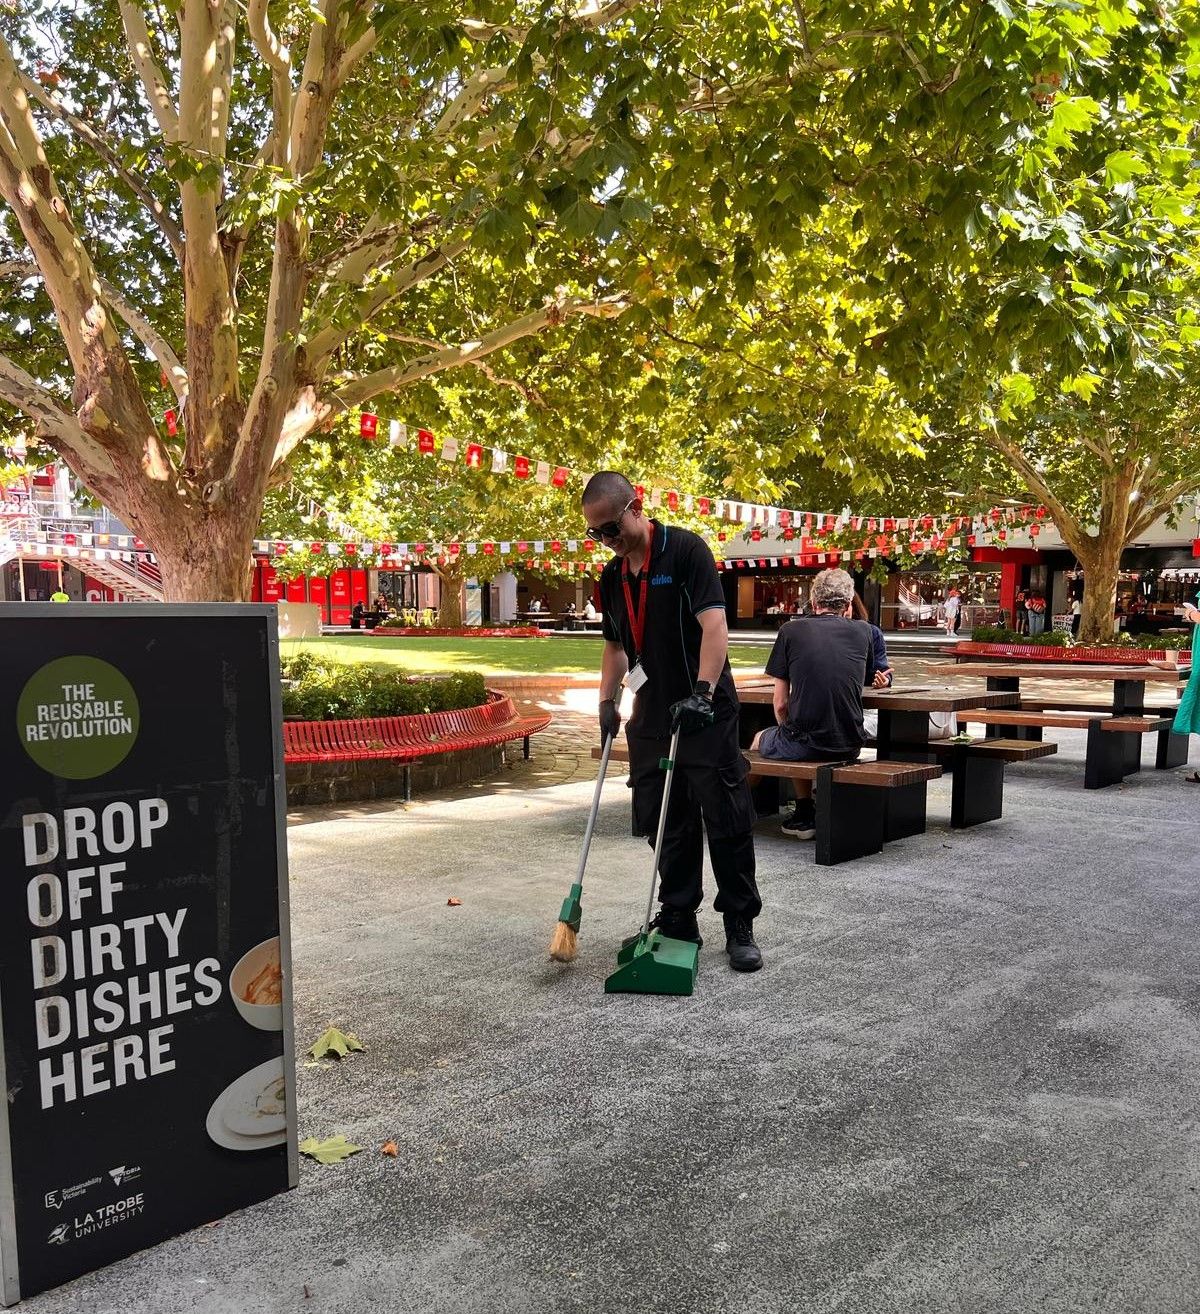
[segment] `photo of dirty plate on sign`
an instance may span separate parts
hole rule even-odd
[[[255,1028],[266,1031],[280,1031],[283,1026],[283,980],[280,956],[280,939],[276,936],[262,942],[246,952],[234,967],[229,978],[230,994],[241,1018]]]
[[[207,1115],[206,1128],[209,1137],[217,1144],[229,1150],[244,1151],[273,1147],[283,1142],[287,1133],[287,1115],[283,1059],[269,1060],[239,1077],[216,1098]]]

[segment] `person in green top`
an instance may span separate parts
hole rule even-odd
[[[65,603],[70,601],[69,595],[60,588],[52,594],[50,600],[56,603]]]
[[[1183,734],[1200,734],[1200,658],[1200,607],[1190,603],[1183,606],[1183,618],[1197,628],[1193,630],[1191,672],[1174,720],[1173,732]]]

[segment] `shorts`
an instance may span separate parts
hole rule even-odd
[[[857,760],[862,748],[858,747],[839,754],[817,749],[788,735],[782,726],[776,725],[763,729],[758,749],[763,757],[779,760],[797,762],[843,762]]]

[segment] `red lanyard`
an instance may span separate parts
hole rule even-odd
[[[622,565],[622,583],[627,614],[635,646],[635,659],[640,660],[645,624],[650,562],[648,558],[644,564],[641,580],[639,603],[636,616],[633,609],[632,596],[629,584],[630,574],[628,560],[624,559]]]

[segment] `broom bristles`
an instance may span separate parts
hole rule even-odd
[[[556,926],[550,945],[549,954],[552,959],[562,962],[569,962],[575,959],[577,952],[577,932],[567,923],[559,921]]]

